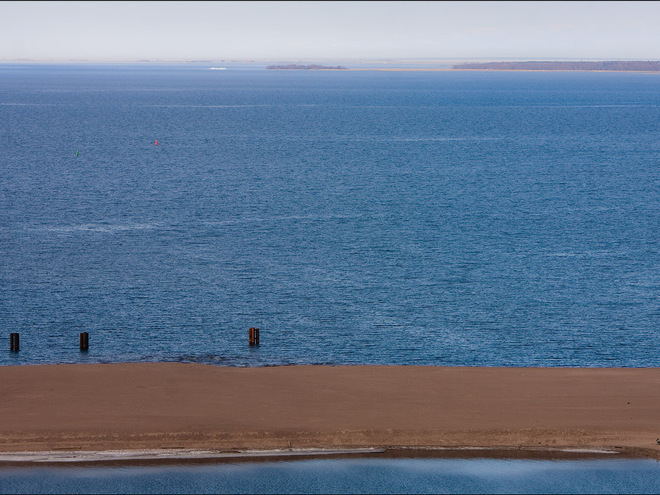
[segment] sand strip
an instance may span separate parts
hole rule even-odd
[[[142,465],[183,464],[255,462],[266,462],[292,460],[328,458],[417,458],[486,458],[575,460],[586,459],[641,458],[645,457],[641,452],[599,449],[501,448],[468,447],[456,448],[433,447],[417,448],[398,447],[385,449],[370,448],[338,449],[324,449],[310,448],[296,449],[242,450],[224,451],[218,450],[162,449],[80,451],[46,451],[0,452],[0,468],[7,467],[44,465],[49,466],[78,465]]]
[[[660,74],[658,71],[644,71],[622,70],[568,69],[499,69],[495,68],[487,69],[442,68],[430,67],[365,67],[363,68],[357,67],[355,68],[340,69],[337,71],[375,71],[398,72],[563,72],[591,72],[620,73],[651,74]],[[332,71],[338,69],[331,69],[323,71]]]
[[[287,449],[223,451],[213,450],[167,449],[110,450],[90,451],[38,451],[16,452],[0,452],[0,467],[4,465],[39,465],[103,464],[107,465],[153,463],[161,464],[168,461],[176,463],[189,462],[230,462],[264,460],[275,460],[329,457],[362,457],[375,454],[385,454],[385,449],[370,449]]]
[[[561,449],[627,450],[660,459],[660,368],[459,368],[412,366],[294,366],[255,368],[232,368],[180,363],[129,363],[121,364],[16,366],[0,367],[0,452],[93,451],[164,449],[228,452],[239,450],[308,449],[420,448]]]

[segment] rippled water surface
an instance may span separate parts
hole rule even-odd
[[[0,65],[0,326],[7,344],[0,346],[0,364],[142,361],[185,361],[244,366],[305,363],[518,366],[658,366],[660,353],[660,127],[660,76],[628,73],[292,72],[235,67],[216,72],[200,66],[39,66]],[[260,347],[247,347],[249,327],[260,327]],[[90,352],[78,351],[78,335],[85,330],[90,336]],[[9,352],[9,332],[20,332],[21,351]]]

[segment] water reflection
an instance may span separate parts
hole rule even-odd
[[[491,459],[361,458],[357,459],[319,459],[279,462],[250,462],[171,466],[0,468],[0,493],[269,493],[660,493],[660,462],[648,459],[565,460]]]

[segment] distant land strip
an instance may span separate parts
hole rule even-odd
[[[335,66],[327,66],[314,64],[310,65],[287,64],[285,65],[270,65],[265,68],[271,70],[346,70],[347,68],[343,66],[339,65]]]
[[[531,70],[548,71],[552,70],[573,71],[625,71],[648,72],[660,72],[660,61],[595,61],[591,62],[583,61],[528,61],[524,62],[495,62],[473,63],[464,63],[455,65],[451,68],[458,70]]]
[[[316,64],[305,65],[297,64],[271,65],[266,66],[266,70],[328,70],[369,71],[471,71],[475,70],[490,71],[599,71],[622,72],[655,72],[660,73],[660,61],[529,61],[509,62],[476,62],[456,64],[450,67],[447,66],[443,68],[437,67],[361,67],[349,68],[341,65],[331,66]]]

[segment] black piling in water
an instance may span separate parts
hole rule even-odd
[[[253,327],[249,329],[249,345],[252,346],[258,346],[259,344],[259,329]]]
[[[19,333],[11,333],[10,336],[10,350],[13,351],[19,351],[20,346],[19,341]]]
[[[88,332],[84,332],[80,333],[80,350],[83,351],[87,351],[89,346],[89,339]]]

